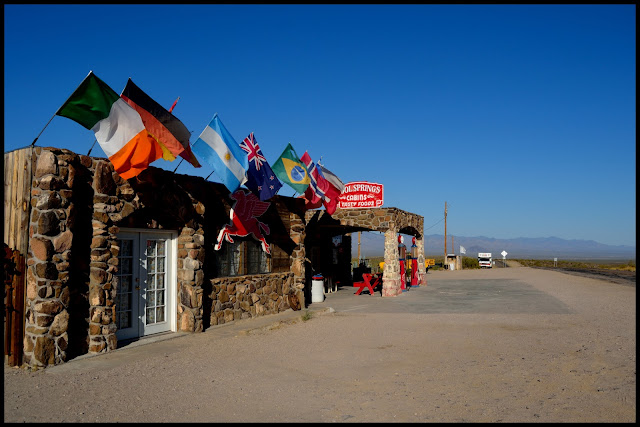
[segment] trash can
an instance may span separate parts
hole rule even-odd
[[[321,274],[312,276],[311,302],[324,302],[324,285],[323,276]]]

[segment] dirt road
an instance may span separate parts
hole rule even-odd
[[[102,355],[35,372],[4,367],[4,422],[551,422],[636,422],[636,287],[579,276],[523,267],[486,270],[429,271],[426,285],[393,298],[353,294],[353,289],[341,290],[317,306],[336,306],[336,312],[316,312],[311,320],[301,321],[301,311],[274,316],[275,327],[260,326],[265,319],[244,321],[194,334]]]

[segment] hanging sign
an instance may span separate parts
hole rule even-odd
[[[264,201],[260,201],[258,197],[252,192],[245,193],[241,188],[229,196],[236,201],[230,211],[230,222],[221,229],[214,247],[215,250],[220,250],[223,240],[233,243],[232,236],[238,236],[242,237],[250,235],[257,240],[261,242],[262,248],[267,254],[270,254],[270,248],[261,230],[267,235],[271,232],[267,224],[260,222],[257,218],[267,211],[271,203]]]
[[[383,185],[381,184],[363,181],[361,182],[351,182],[346,184],[338,200],[338,209],[350,209],[373,208],[381,207],[383,204]]]

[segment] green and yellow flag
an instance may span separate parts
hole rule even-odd
[[[306,168],[294,150],[290,143],[289,143],[278,159],[273,165],[272,170],[279,179],[291,187],[297,192],[301,194],[306,190],[310,183],[310,178]]]

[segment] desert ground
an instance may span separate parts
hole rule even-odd
[[[354,294],[352,287],[327,295],[325,301],[309,305],[310,319],[302,320],[305,310],[239,321],[195,334],[173,334],[163,340],[126,346],[111,353],[74,359],[62,365],[34,371],[4,366],[4,422],[636,422],[636,279],[622,283],[574,274],[523,267],[485,270],[429,271],[426,284],[393,298]]]

